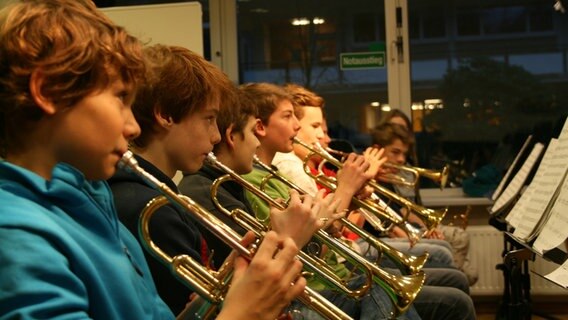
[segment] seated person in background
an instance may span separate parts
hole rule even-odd
[[[202,165],[206,155],[221,138],[215,121],[221,104],[234,88],[229,79],[216,67],[200,56],[182,47],[155,45],[145,49],[144,55],[148,68],[144,81],[136,93],[136,100],[132,108],[134,115],[142,130],[141,135],[132,141],[131,148],[135,154],[140,166],[177,193],[177,189],[172,179],[177,170],[196,172]],[[275,319],[284,307],[302,292],[305,286],[305,279],[298,276],[303,264],[295,259],[298,248],[292,240],[269,231],[249,265],[242,257],[234,260],[234,271],[230,286],[217,319],[227,317],[231,319]],[[191,213],[172,205],[160,207],[151,219],[149,228],[152,239],[164,252],[172,257],[181,254],[188,254],[199,263],[202,254],[206,254],[206,244],[197,228]],[[161,193],[148,186],[140,177],[125,170],[119,170],[110,181],[120,219],[141,242],[138,227],[139,215],[148,202]],[[160,294],[173,311],[178,312],[189,298],[191,291],[180,284],[168,267],[150,255],[146,254]],[[248,233],[242,244],[249,245],[254,238]]]
[[[475,319],[475,313],[472,300],[469,296],[469,288],[466,277],[459,271],[453,268],[449,268],[439,264],[438,268],[423,268],[426,275],[426,281],[414,304],[420,316],[424,319]],[[295,115],[299,118],[301,127],[297,136],[307,143],[319,142],[323,147],[327,147],[330,140],[325,129],[325,120],[322,113],[324,100],[316,94],[298,85],[286,85],[285,89],[292,95],[295,105]],[[451,261],[451,254],[444,248],[434,245],[418,243],[413,249],[417,251],[421,250],[425,251],[432,250],[433,256],[444,257]],[[286,162],[275,162],[280,154],[277,154],[273,163],[277,165],[281,172],[293,170],[293,166]],[[394,274],[399,273],[394,263],[384,256],[381,260],[381,265],[389,265],[386,261],[390,262],[390,267],[387,271]],[[306,148],[295,148],[292,154],[299,158],[303,158]],[[364,153],[366,157],[372,158],[383,153],[367,149]],[[451,311],[445,310],[441,307],[449,304],[459,306],[457,310]],[[406,253],[411,251],[408,242],[401,243],[406,246],[402,251]],[[360,247],[369,247],[368,243],[359,241]],[[317,163],[308,162],[313,172]],[[340,184],[343,177],[339,174],[337,178]],[[376,172],[382,169],[380,161]],[[316,186],[315,181],[310,178],[309,182]],[[303,175],[308,176],[302,169]],[[312,158],[317,161],[317,157]],[[374,158],[370,162],[375,162]],[[296,175],[301,174],[296,171]],[[347,182],[352,180],[347,178]]]
[[[408,150],[406,154],[405,165],[414,166],[418,166],[416,152],[416,142],[412,129],[412,124],[408,116],[404,112],[399,109],[392,109],[381,117],[381,119],[377,127],[387,123],[398,125],[404,127],[412,136],[412,143],[408,146]],[[415,188],[397,184],[394,187],[397,193],[419,204],[421,203],[419,188],[418,184]],[[406,171],[398,172],[401,177],[411,179],[411,173]],[[432,235],[436,237],[436,234]]]
[[[467,261],[467,254],[469,247],[469,237],[466,231],[458,227],[441,225],[427,234],[429,238],[427,242],[446,245],[449,244],[454,257],[454,263],[456,267],[464,272],[468,278],[470,285],[474,284],[478,279],[477,270]],[[373,143],[382,147],[385,149],[385,155],[390,163],[401,165],[406,165],[406,154],[412,149],[413,141],[413,135],[406,128],[397,124],[385,123],[373,129],[371,133]],[[403,188],[391,183],[388,175],[399,174],[399,171],[394,168],[385,168],[381,169],[376,178],[379,181],[383,180],[382,184],[393,191],[398,192]],[[423,221],[413,213],[410,213],[409,220],[423,228],[425,227]],[[394,238],[404,238],[405,234],[399,229],[395,227],[389,235]],[[412,193],[410,188],[406,188],[404,194],[408,197]],[[404,208],[398,208],[401,210],[407,210]],[[370,229],[368,225],[366,229]]]

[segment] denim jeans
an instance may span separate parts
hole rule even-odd
[[[407,239],[397,238],[380,238],[380,240],[397,250],[404,253],[419,256],[427,252],[429,253],[429,257],[424,267],[433,268],[452,268],[454,263],[451,248],[448,243],[442,240],[428,239],[423,239],[413,247],[411,249]],[[371,246],[363,239],[359,239],[356,241],[359,246],[361,251],[366,258],[371,261],[376,261],[378,257],[378,253],[377,249]],[[385,257],[380,260],[380,266],[387,268],[396,268],[396,265],[388,258]]]
[[[392,319],[390,315],[393,310],[393,305],[387,293],[378,284],[373,284],[369,292],[358,300],[349,298],[343,293],[330,290],[324,290],[319,293],[354,319],[369,320],[383,320]],[[318,313],[295,301],[287,310],[295,310],[295,313],[301,313],[301,317],[295,314],[294,318],[307,320],[318,319],[316,320],[324,319]],[[396,319],[414,320],[421,319],[415,308],[411,305],[405,313],[397,317]],[[357,276],[348,283],[351,288],[359,287],[365,282],[366,278],[362,276]]]
[[[475,320],[476,316],[473,302],[469,294],[469,286],[467,278],[464,273],[457,269],[435,268],[423,268],[426,275],[425,283],[413,304],[421,318],[424,320],[452,320],[456,319],[463,320]],[[400,271],[395,269],[384,269],[391,274],[400,274]]]
[[[425,320],[451,320],[455,319],[464,320],[472,320],[476,318],[473,302],[469,294],[469,284],[466,276],[460,270],[453,268],[453,257],[448,243],[442,240],[424,239],[411,249],[407,240],[402,239],[380,238],[392,247],[407,254],[420,255],[429,252],[429,258],[423,269],[426,275],[425,283],[413,304],[421,318]],[[370,261],[376,261],[378,254],[377,250],[372,246],[369,250],[369,245],[363,241],[356,242]],[[391,274],[401,274],[397,267],[390,259],[383,257],[380,261],[380,265]]]
[[[423,268],[422,270],[426,273],[425,285],[431,286],[446,287],[450,287],[458,289],[463,292],[469,295],[470,291],[469,283],[466,275],[461,271],[457,269],[449,268]]]
[[[422,320],[476,320],[476,315],[474,305],[470,296],[458,289],[451,287],[424,286],[416,298],[413,304]]]

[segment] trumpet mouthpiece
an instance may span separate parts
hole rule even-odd
[[[209,165],[214,165],[218,162],[216,157],[214,153],[213,152],[209,152],[205,160]]]
[[[138,166],[138,163],[134,156],[134,154],[130,151],[126,151],[123,155],[122,157],[117,164],[118,169],[130,169],[134,168]]]

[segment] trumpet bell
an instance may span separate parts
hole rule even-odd
[[[419,216],[426,226],[427,230],[432,230],[436,228],[442,221],[446,214],[448,210],[448,208],[438,210],[422,207],[414,209],[414,213]]]
[[[443,190],[447,183],[447,182],[449,175],[449,165],[445,165],[441,170],[433,170],[421,168],[418,168],[414,167],[414,168],[419,175],[429,179],[439,184],[441,190],[442,189]]]
[[[222,303],[225,294],[228,288],[228,284],[223,280],[228,276],[230,267],[229,265],[224,265],[217,271],[210,270],[202,265],[187,255],[179,255],[172,257],[165,253],[152,239],[150,235],[149,224],[152,217],[157,211],[161,207],[170,203],[170,200],[164,196],[158,196],[150,201],[145,207],[141,213],[139,224],[139,235],[143,239],[142,244],[149,253],[169,267],[173,274],[183,283],[209,302],[216,305]]]
[[[417,274],[402,276],[394,275],[386,273],[381,277],[383,282],[387,284],[389,288],[387,292],[395,295],[396,299],[392,299],[395,305],[394,307],[393,318],[407,311],[423,286],[425,279],[424,271]]]
[[[450,168],[449,165],[445,165],[441,171],[440,186],[441,189],[445,188],[449,175]]]

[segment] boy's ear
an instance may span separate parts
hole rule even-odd
[[[256,119],[255,130],[255,135],[258,137],[262,137],[266,136],[266,128],[265,126],[260,119]]]
[[[29,83],[29,87],[32,99],[37,106],[45,113],[49,115],[52,115],[56,113],[57,109],[54,105],[49,98],[43,95],[42,88],[45,78],[41,70],[37,69],[32,72]]]
[[[227,145],[230,149],[234,149],[235,143],[234,144],[235,137],[234,128],[234,124],[231,124],[225,131],[224,133],[225,139]]]
[[[166,117],[163,115],[158,111],[154,111],[154,116],[156,121],[158,125],[166,129],[168,129],[172,126],[174,122],[171,116],[167,117]]]

